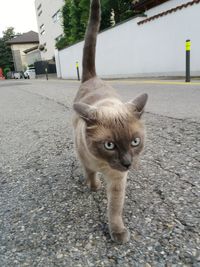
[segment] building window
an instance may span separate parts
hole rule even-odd
[[[37,8],[38,12],[41,8],[42,4],[39,4],[39,6]]]
[[[39,14],[38,12],[38,17],[42,14],[42,10],[40,10]]]
[[[44,25],[43,23],[40,27],[40,30],[43,30],[44,29]]]
[[[58,10],[52,17],[54,23],[58,22],[60,19],[62,15],[60,10]]]
[[[43,32],[42,30],[40,34],[43,35],[45,34],[45,30],[43,30]]]

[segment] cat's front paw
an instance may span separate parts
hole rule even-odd
[[[114,232],[110,231],[110,235],[112,240],[117,243],[122,244],[123,244],[129,241],[130,237],[130,235],[129,231],[125,228],[120,232]]]
[[[88,179],[87,178],[86,183],[90,190],[95,192],[99,190],[101,187],[101,182],[97,177],[96,179],[92,181]]]

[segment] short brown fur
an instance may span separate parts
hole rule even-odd
[[[100,22],[100,0],[91,0],[90,17],[86,34],[83,55],[83,66],[82,83],[75,98],[73,107],[75,111],[73,124],[74,126],[76,151],[85,171],[85,180],[87,185],[94,191],[98,190],[101,186],[100,181],[97,176],[97,172],[101,172],[104,176],[107,184],[108,212],[108,217],[109,229],[112,240],[121,243],[126,243],[129,239],[129,233],[124,225],[122,217],[125,193],[126,183],[128,171],[135,162],[136,165],[138,157],[144,146],[144,126],[140,119],[144,109],[147,99],[147,95],[143,94],[133,101],[127,103],[123,103],[112,87],[96,76],[95,63],[95,58],[96,40]]]

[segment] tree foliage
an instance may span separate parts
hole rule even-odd
[[[114,11],[115,19],[115,23],[118,23],[123,21],[133,16],[133,12],[131,8],[132,0],[105,0],[106,2],[106,6],[108,6],[109,11],[113,10]]]
[[[9,45],[6,42],[13,38],[15,35],[14,29],[13,27],[9,27],[3,32],[3,36],[4,37],[0,38],[0,67],[4,68],[8,68],[13,69],[13,59],[11,49]]]
[[[62,10],[64,35],[59,41],[57,41],[56,46],[59,50],[65,47],[73,44],[83,39],[84,37],[85,31],[87,24],[89,13],[90,0],[66,0]],[[102,17],[100,30],[103,30],[129,18],[134,15],[133,10],[132,12],[131,6],[132,0],[101,0]]]

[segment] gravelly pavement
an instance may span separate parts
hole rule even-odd
[[[73,83],[49,81],[48,85],[42,81],[32,82],[5,82],[0,83],[0,234],[0,266],[5,267],[20,266],[110,266],[139,266],[152,267],[200,266],[200,126],[198,114],[189,118],[180,118],[178,113],[172,118],[161,115],[162,111],[152,115],[151,108],[145,115],[147,134],[146,148],[142,157],[139,170],[132,170],[129,176],[124,213],[125,222],[131,232],[131,241],[124,245],[116,245],[110,239],[107,228],[106,207],[107,200],[104,187],[97,193],[90,192],[86,187],[81,184],[81,169],[74,155],[71,122],[71,102],[77,88],[77,83]],[[139,88],[135,86],[131,89],[121,90],[121,94],[125,99],[129,95],[138,93]],[[196,90],[196,95],[200,94],[200,85]],[[119,82],[117,86],[122,89],[124,85]],[[140,88],[147,91],[149,85]]]

